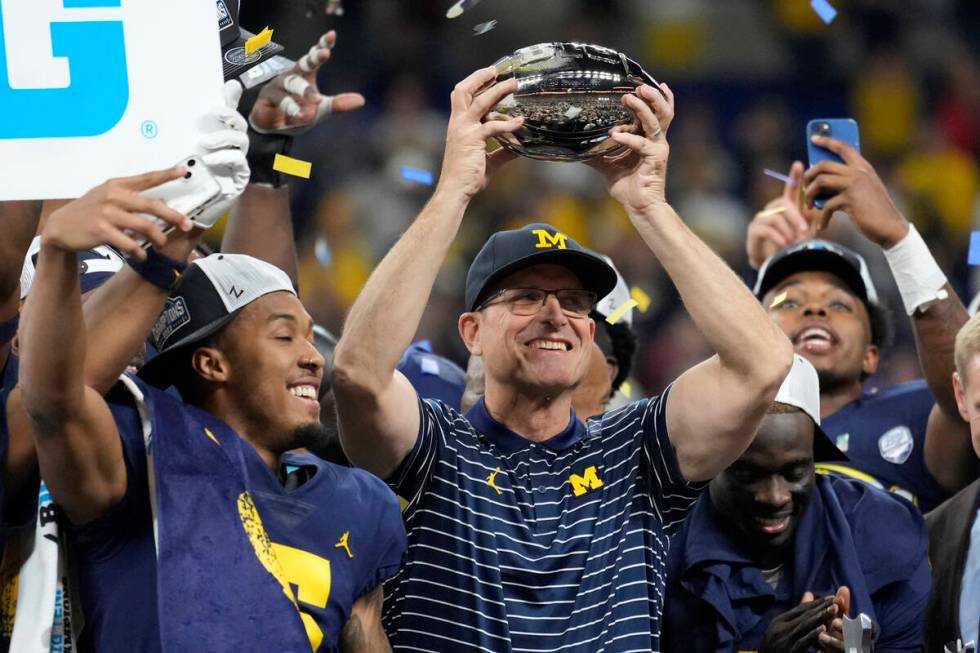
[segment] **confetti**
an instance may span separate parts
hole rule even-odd
[[[406,166],[402,166],[400,172],[402,178],[408,181],[430,186],[434,184],[434,179],[433,174],[427,171]]]
[[[462,15],[466,10],[470,9],[479,3],[481,0],[459,0],[446,12],[446,17],[451,19]]]
[[[606,321],[610,324],[615,324],[631,309],[638,306],[638,302],[634,299],[629,299],[616,309],[608,316],[606,317]]]
[[[627,381],[623,381],[619,388],[622,393],[628,398],[632,398],[632,389],[630,383]]]
[[[773,170],[769,169],[764,169],[763,173],[773,178],[788,184],[792,186],[796,186],[796,182],[788,176]]]
[[[837,12],[835,8],[826,0],[811,0],[810,4],[813,9],[826,24],[830,24],[835,19]]]
[[[779,206],[761,212],[756,215],[756,217],[765,217],[776,214],[784,212],[787,207]]]
[[[344,9],[341,3],[341,0],[329,0],[326,9],[326,15],[344,16]]]
[[[270,43],[274,32],[267,26],[259,33],[249,38],[245,44],[245,54],[250,55],[264,47]]]
[[[770,309],[777,307],[785,301],[787,297],[787,292],[783,291],[775,297],[770,305]]]
[[[322,267],[326,268],[331,266],[332,260],[332,252],[325,237],[320,236],[315,240],[314,251],[315,257]]]
[[[968,265],[980,265],[980,231],[973,231],[970,236],[970,240],[968,258]]]
[[[631,288],[630,294],[631,298],[635,301],[640,312],[645,312],[649,309],[651,302],[650,296],[641,288],[637,286]]]
[[[310,179],[311,173],[312,163],[276,153],[274,161],[273,170],[289,175]]]
[[[497,26],[498,22],[496,19],[475,25],[473,29],[475,37],[486,33],[492,30]]]

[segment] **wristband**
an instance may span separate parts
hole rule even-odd
[[[287,176],[273,169],[276,154],[288,155],[291,150],[293,137],[273,134],[263,134],[249,127],[248,131],[249,143],[249,149],[246,156],[251,172],[250,183],[268,185],[277,188],[287,184]]]
[[[910,223],[908,235],[890,249],[883,251],[900,292],[907,315],[912,316],[924,305],[948,298],[948,293],[945,289],[947,278],[939,267],[915,226]]]
[[[147,249],[147,260],[139,261],[132,258],[126,258],[128,265],[147,281],[160,288],[169,292],[174,288],[188,265],[184,262],[174,260],[160,253],[151,247]]]
[[[10,342],[14,337],[16,335],[19,323],[19,313],[6,321],[0,322],[0,346],[4,345]]]

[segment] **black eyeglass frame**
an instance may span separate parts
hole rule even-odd
[[[494,292],[476,307],[475,311],[479,312],[494,304],[494,301],[505,293],[513,291],[532,291],[545,293],[534,312],[530,313],[516,313],[511,305],[514,300],[495,303],[508,304],[507,308],[513,313],[527,316],[536,314],[542,309],[551,295],[556,297],[563,313],[570,317],[578,318],[583,317],[588,318],[598,302],[598,297],[596,293],[585,289],[565,288],[550,290],[531,287],[501,288]],[[588,308],[582,313],[568,309],[563,305],[560,293],[568,293],[566,292],[583,293],[589,297],[590,301]]]

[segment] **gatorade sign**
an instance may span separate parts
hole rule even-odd
[[[130,175],[172,165],[192,153],[201,134],[217,126],[208,124],[207,111],[221,103],[222,69],[215,10],[211,3],[197,0],[0,0],[0,180],[0,200],[76,197],[111,177]]]

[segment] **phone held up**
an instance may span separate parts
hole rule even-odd
[[[815,119],[808,122],[806,128],[806,138],[809,163],[810,168],[825,160],[829,160],[844,163],[841,158],[829,150],[815,145],[811,140],[811,136],[828,136],[847,143],[860,153],[859,129],[855,120],[848,118],[832,118],[830,119]],[[816,207],[823,208],[826,201],[830,196],[817,197],[814,203]]]
[[[193,222],[215,203],[221,199],[221,187],[197,155],[191,155],[176,165],[187,170],[184,176],[141,193],[143,196],[162,199],[170,208],[187,216]],[[154,216],[143,214],[145,218],[154,222],[162,229],[165,234],[173,230],[174,226]],[[151,245],[145,241],[141,243],[144,249]]]

